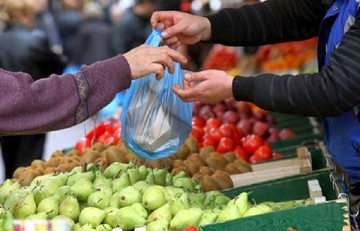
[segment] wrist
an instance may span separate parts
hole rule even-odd
[[[203,21],[205,22],[202,23],[204,27],[203,28],[201,35],[201,41],[207,41],[211,39],[211,25],[210,21],[207,17],[203,17]]]

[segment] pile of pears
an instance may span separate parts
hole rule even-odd
[[[90,164],[73,168],[70,172],[54,173],[39,176],[32,180],[29,186],[23,186],[17,181],[6,179],[0,187],[0,230],[12,231],[12,224],[14,219],[66,219],[73,231],[105,231],[120,227],[124,230],[132,230],[138,227],[146,227],[146,231],[173,230],[180,230],[190,226],[198,227],[217,222],[224,222],[229,220],[264,213],[282,208],[275,203],[262,203],[258,205],[249,203],[247,193],[243,192],[236,197],[232,199],[218,191],[203,192],[201,186],[187,176],[184,171],[172,176],[166,169],[149,168],[144,165],[139,166],[131,163],[114,162],[103,171],[95,164]]]

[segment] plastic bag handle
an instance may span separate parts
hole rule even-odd
[[[158,29],[154,29],[150,35],[148,37],[145,42],[145,44],[151,45],[157,47],[158,47],[162,39],[161,35],[161,31]]]

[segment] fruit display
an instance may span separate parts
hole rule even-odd
[[[221,102],[216,103],[212,105],[210,104],[196,103],[194,107],[192,123],[193,129],[190,135],[196,139],[200,147],[205,146],[213,146],[219,154],[231,151],[235,152],[238,158],[241,158],[250,163],[256,163],[282,157],[281,153],[274,152],[270,144],[282,140],[286,140],[295,137],[296,133],[290,128],[277,128],[274,119],[269,115],[267,111],[260,108],[250,103],[240,101],[236,101],[232,99],[228,99]]]
[[[218,191],[203,192],[201,186],[181,173],[174,175],[164,169],[152,169],[142,165],[128,164],[115,162],[103,169],[98,164],[86,164],[76,167],[66,172],[51,173],[35,177],[26,187],[18,181],[13,179],[7,179],[0,187],[0,224],[1,230],[12,230],[12,223],[14,219],[24,220],[46,219],[50,220],[57,219],[67,220],[74,231],[111,230],[118,227],[124,230],[132,230],[137,227],[146,227],[146,230],[181,230],[191,226],[198,227],[213,223],[219,223],[265,213],[302,206],[310,202],[306,200],[283,202],[266,202],[257,204],[248,200],[248,192],[243,192],[233,198],[229,197]]]

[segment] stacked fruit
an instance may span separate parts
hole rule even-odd
[[[192,121],[193,125],[193,129],[190,135],[198,141],[199,146],[213,146],[218,153],[225,153],[230,151],[234,151],[238,157],[243,159],[251,163],[255,163],[276,158],[281,157],[281,154],[273,152],[270,144],[275,141],[293,138],[295,134],[290,128],[278,129],[274,126],[274,120],[269,116],[267,111],[263,110],[252,104],[241,101],[237,102],[231,99],[229,99],[212,105],[208,104],[196,103],[193,112],[194,116]]]
[[[285,208],[279,204],[273,203],[251,204],[248,200],[248,194],[244,192],[232,199],[218,191],[202,192],[201,187],[182,173],[173,176],[166,169],[151,169],[143,165],[139,166],[115,162],[102,171],[96,164],[92,164],[76,167],[69,172],[42,175],[33,179],[28,186],[23,186],[17,181],[8,179],[0,186],[0,204],[4,206],[0,210],[0,227],[7,231],[11,230],[10,225],[13,219],[65,219],[70,223],[73,231],[110,230],[119,227],[125,230],[131,230],[137,227],[145,226],[148,231],[154,230],[183,229],[190,226],[197,227],[216,222],[223,222],[233,219],[255,215]],[[293,207],[304,204],[292,202]]]

